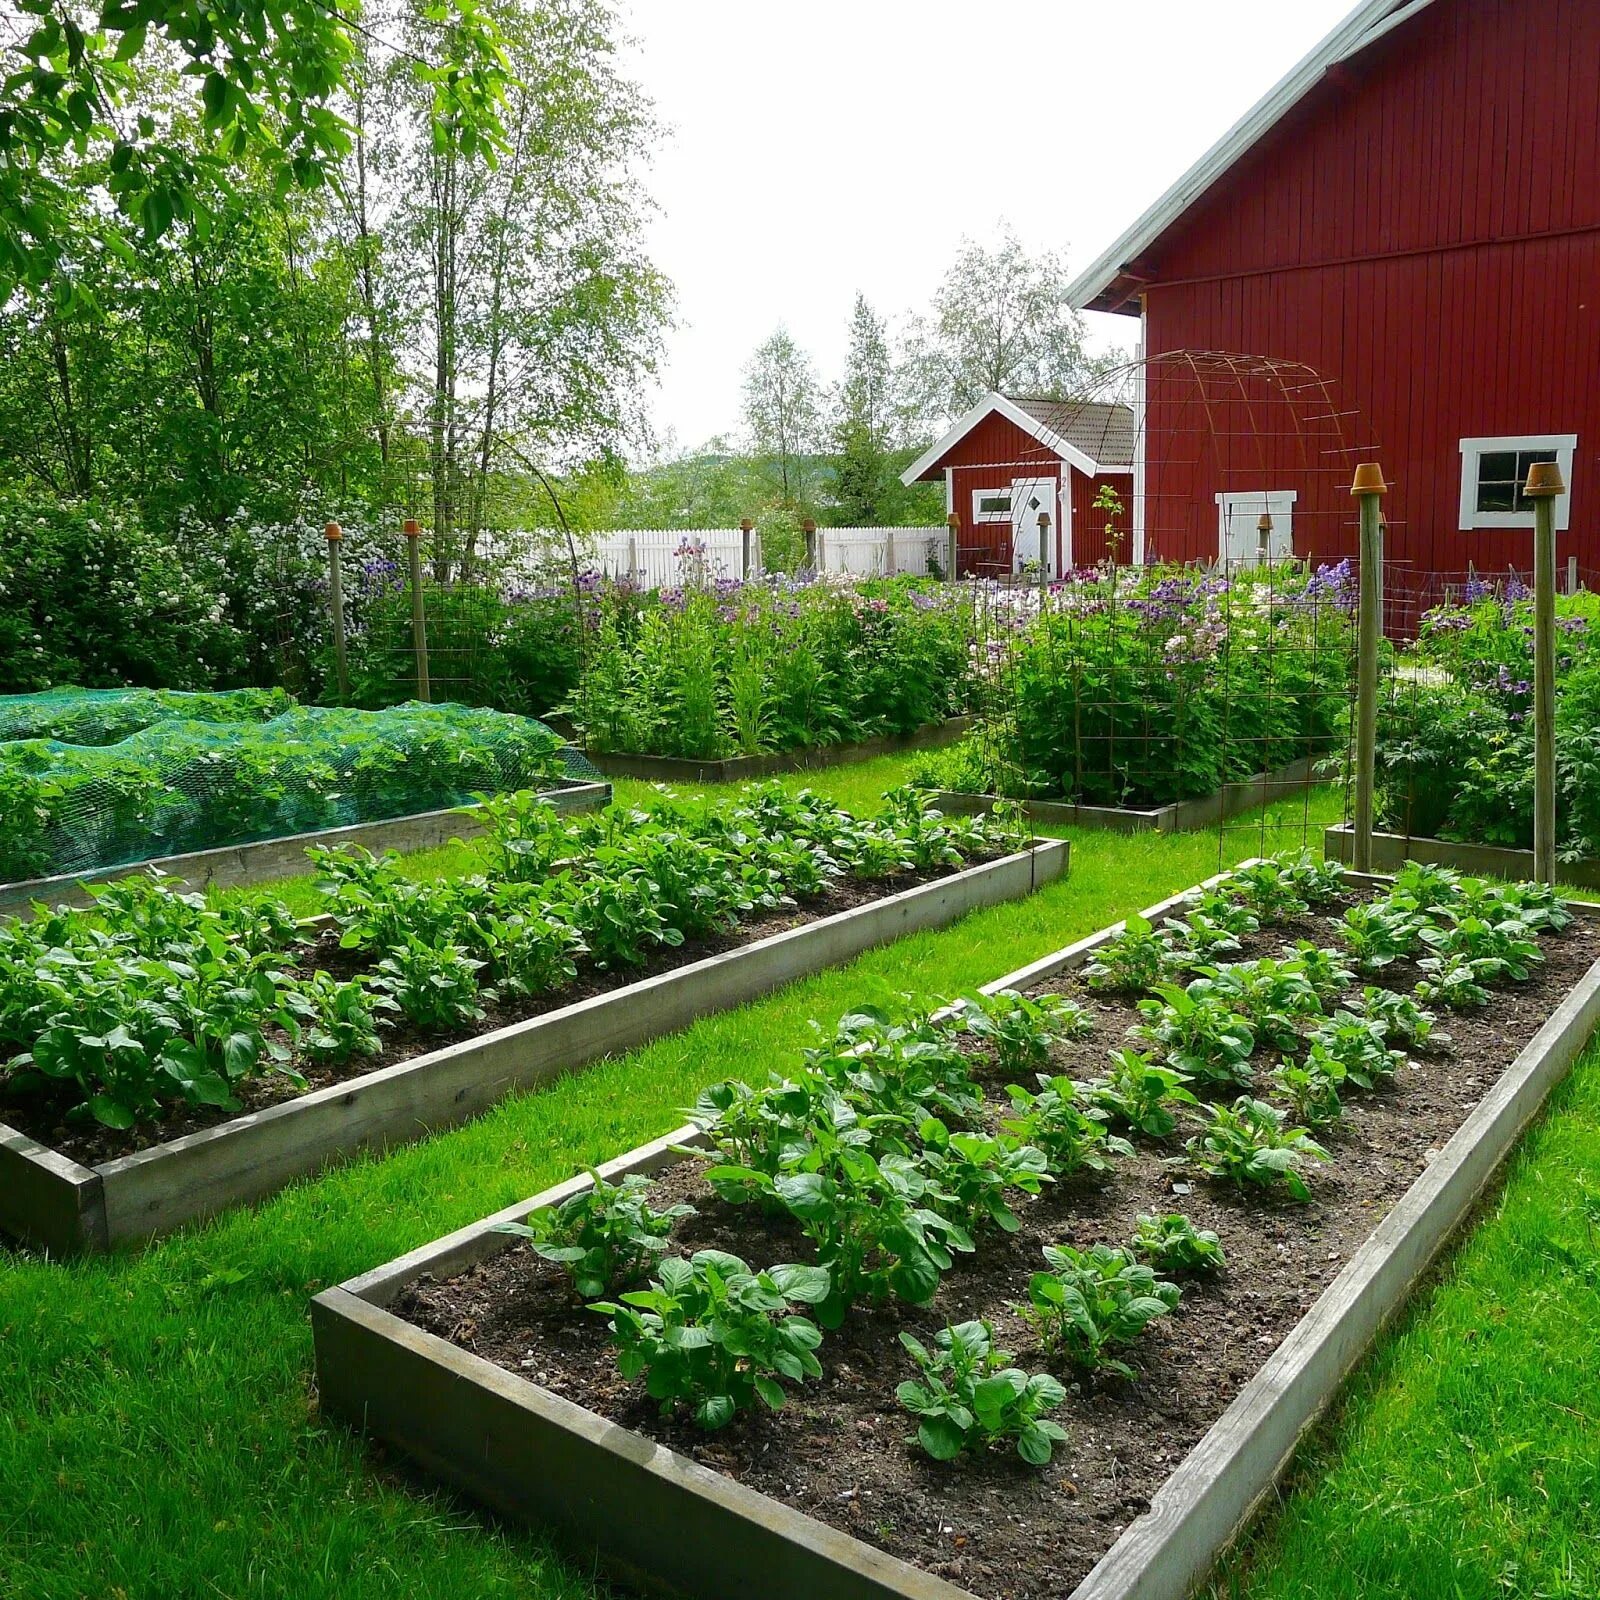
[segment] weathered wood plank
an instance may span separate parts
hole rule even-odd
[[[105,1248],[107,1236],[100,1177],[93,1171],[41,1145],[14,1129],[0,1122],[0,1231],[59,1257]]]
[[[382,1149],[470,1120],[509,1094],[622,1052],[916,931],[945,925],[972,910],[1025,895],[1064,872],[1070,855],[1064,842],[1045,840],[1029,849],[526,1021],[306,1095],[102,1165],[106,1222],[111,1243],[145,1239],[272,1192],[338,1157],[366,1149]]]

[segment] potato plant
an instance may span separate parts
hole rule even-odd
[[[1311,1193],[1301,1169],[1308,1160],[1329,1160],[1328,1152],[1301,1127],[1288,1124],[1285,1114],[1265,1101],[1241,1095],[1232,1106],[1210,1105],[1197,1133],[1185,1145],[1189,1161],[1199,1173],[1241,1185],[1285,1189],[1294,1200],[1309,1201]]]
[[[1029,1374],[1011,1365],[1012,1353],[995,1348],[991,1324],[975,1320],[948,1327],[936,1334],[931,1350],[909,1333],[901,1332],[900,1341],[918,1370],[919,1378],[902,1382],[895,1393],[902,1406],[918,1419],[916,1439],[925,1453],[938,1462],[952,1460],[966,1451],[982,1451],[999,1442],[1013,1441],[1018,1455],[1031,1466],[1048,1465],[1055,1445],[1066,1441],[1066,1431],[1046,1415],[1066,1401],[1065,1387],[1049,1373]]]
[[[1049,1356],[1061,1353],[1086,1372],[1106,1372],[1132,1379],[1134,1370],[1112,1352],[1134,1342],[1151,1321],[1171,1313],[1182,1297],[1176,1284],[1158,1279],[1153,1268],[1136,1260],[1129,1251],[1098,1243],[1085,1251],[1062,1245],[1043,1248],[1049,1271],[1035,1273],[1029,1281],[1027,1301],[1017,1308]]]
[[[1198,1229],[1185,1214],[1169,1213],[1160,1215],[1139,1214],[1136,1219],[1135,1231],[1130,1247],[1134,1255],[1159,1273],[1213,1273],[1226,1267],[1226,1257],[1216,1232],[1206,1229]]]
[[[1110,1072],[1080,1087],[1086,1102],[1118,1123],[1154,1139],[1168,1138],[1177,1128],[1179,1110],[1199,1103],[1186,1085],[1193,1081],[1190,1076],[1156,1063],[1148,1054],[1126,1049],[1113,1053]]]

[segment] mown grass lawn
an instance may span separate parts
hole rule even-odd
[[[592,1595],[591,1577],[529,1531],[498,1528],[389,1469],[344,1428],[323,1426],[311,1390],[307,1300],[314,1293],[664,1130],[704,1083],[781,1059],[807,1039],[807,1019],[905,990],[950,994],[977,985],[1258,850],[1315,838],[1336,807],[1322,792],[1225,832],[1178,836],[1075,834],[1072,875],[1024,903],[977,913],[951,929],[917,936],[536,1094],[516,1098],[469,1127],[293,1188],[270,1202],[139,1252],[65,1267],[0,1252],[0,1596],[177,1600],[193,1597],[554,1597]],[[1584,1208],[1600,1198],[1600,1072],[1591,1054],[1521,1162],[1505,1199],[1446,1282],[1363,1374],[1346,1415],[1318,1444],[1313,1477],[1218,1592],[1266,1596],[1592,1594],[1597,1428],[1590,1378],[1599,1270]],[[802,779],[859,807],[901,775],[904,765],[888,760]],[[445,849],[418,863],[424,870],[459,870],[462,853]]]

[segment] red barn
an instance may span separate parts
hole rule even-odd
[[[1113,489],[1124,504],[1130,502],[1135,441],[1134,412],[1126,404],[1052,400],[991,393],[964,415],[948,433],[903,472],[904,483],[944,481],[947,514],[958,516],[958,573],[999,577],[1038,559],[1040,514],[1049,518],[1044,549],[1051,577],[1107,557],[1107,523],[1129,529],[1128,517],[1114,518],[1094,504],[1103,489]],[[1112,552],[1125,562],[1131,558],[1131,539],[1112,533]]]
[[[1259,501],[1296,553],[1322,558],[1354,553],[1356,534],[1348,467],[1362,455],[1379,460],[1388,479],[1389,555],[1427,586],[1428,575],[1529,567],[1531,514],[1517,487],[1531,459],[1558,459],[1569,491],[1557,504],[1562,556],[1600,566],[1600,243],[1600,5],[1594,0],[1366,0],[1070,286],[1075,306],[1137,318],[1147,394],[1141,396],[1134,512],[1137,554],[1189,560],[1227,555],[1229,485]],[[1229,395],[1224,366],[1203,382],[1177,378],[1177,352],[1244,352],[1267,359]],[[1304,430],[1328,427],[1337,420],[1338,441],[1308,448]],[[1191,446],[1200,426],[1212,433],[1207,450]]]

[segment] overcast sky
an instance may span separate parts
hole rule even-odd
[[[844,355],[846,323],[857,289],[892,319],[925,306],[964,234],[981,238],[1006,218],[1028,248],[1065,250],[1074,272],[1087,264],[1351,8],[1350,0],[917,0],[628,0],[637,50],[631,65],[671,130],[647,179],[662,211],[650,228],[654,261],[676,284],[679,314],[653,409],[657,429],[687,448],[738,426],[740,373],[753,348],[782,321],[831,381]],[[1096,338],[1130,343],[1123,318],[1092,318]]]

